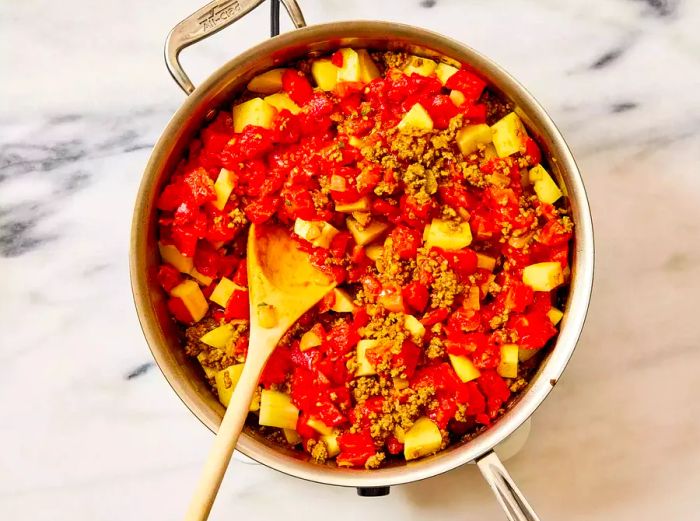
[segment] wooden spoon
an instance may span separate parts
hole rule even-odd
[[[185,518],[186,521],[203,521],[207,519],[247,416],[250,403],[267,360],[286,331],[308,310],[337,285],[325,274],[312,265],[307,254],[299,250],[288,231],[276,226],[257,227],[250,225],[247,247],[247,266],[249,285],[250,315],[250,341],[245,365],[225,413]]]

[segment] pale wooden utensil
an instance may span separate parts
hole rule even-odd
[[[323,298],[336,285],[330,278],[311,264],[308,255],[299,249],[286,230],[274,226],[257,227],[251,224],[247,244],[247,266],[249,285],[250,313],[250,341],[245,365],[220,426],[185,518],[186,521],[203,521],[207,519],[247,416],[251,400],[266,362],[284,333],[308,310]]]

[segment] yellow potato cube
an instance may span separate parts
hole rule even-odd
[[[261,94],[272,94],[282,90],[282,77],[287,68],[278,68],[276,69],[272,69],[261,74],[255,77],[248,83],[247,88],[249,91]]]
[[[285,109],[293,114],[297,114],[301,112],[301,108],[292,100],[286,92],[280,92],[265,97],[264,101],[275,108],[277,111],[281,111]]]
[[[366,49],[360,49],[356,51],[358,56],[360,72],[360,80],[364,83],[368,83],[380,76],[380,71]]]
[[[197,358],[207,378],[214,378],[216,373],[219,371],[209,366],[206,362],[206,356],[204,353],[200,353]]]
[[[368,226],[363,227],[353,218],[348,218],[346,221],[347,226],[354,239],[357,244],[362,246],[372,242],[383,234],[388,228],[388,224],[380,221],[372,221]]]
[[[326,446],[328,455],[329,459],[336,456],[340,453],[340,448],[337,439],[338,435],[336,431],[328,435],[322,435],[320,438]]]
[[[538,164],[529,171],[529,179],[539,200],[548,204],[552,204],[558,200],[563,195],[562,192],[545,168]]]
[[[333,289],[334,298],[334,302],[330,309],[335,312],[352,312],[355,310],[355,306],[353,300],[347,292],[343,290],[338,288]]]
[[[438,247],[449,251],[459,250],[470,245],[472,241],[472,236],[470,227],[468,222],[455,223],[450,221],[434,218],[430,224],[425,241],[428,248],[433,247]]]
[[[459,130],[456,135],[456,140],[459,148],[463,155],[469,155],[478,149],[479,145],[485,145],[491,143],[493,134],[491,127],[485,124],[478,124],[476,125],[468,125]]]
[[[460,106],[466,102],[466,98],[464,94],[460,91],[456,90],[451,90],[449,96],[452,101],[455,105],[459,107]]]
[[[475,379],[480,376],[480,372],[473,364],[471,360],[464,356],[452,355],[450,353],[449,358],[451,363],[460,380],[467,382]]]
[[[214,184],[214,188],[217,198],[213,205],[219,210],[223,210],[235,186],[236,179],[234,173],[226,169],[222,168],[220,171]]]
[[[194,322],[198,322],[206,315],[208,308],[208,304],[198,284],[192,280],[186,280],[171,290],[171,295],[181,299],[192,317]]]
[[[199,340],[204,343],[215,348],[224,349],[229,344],[233,337],[233,324],[227,323],[213,329],[201,336]]]
[[[432,75],[435,71],[437,66],[436,62],[430,59],[416,56],[411,56],[406,66],[404,67],[403,71],[407,76],[415,73],[425,77]]]
[[[442,436],[438,427],[433,421],[426,417],[420,417],[405,434],[404,439],[404,455],[406,460],[410,460],[435,453],[439,450],[442,444]]]
[[[322,339],[313,329],[308,331],[303,334],[300,340],[300,350],[305,351],[312,348],[320,346],[322,343]]]
[[[290,429],[282,429],[286,440],[291,446],[299,445],[303,441],[302,437],[298,434],[296,430]]]
[[[193,267],[191,273],[190,271],[190,276],[196,280],[200,284],[205,287],[211,285],[213,278],[203,274],[198,271]]]
[[[234,106],[232,111],[233,119],[234,132],[241,133],[246,126],[251,125],[267,128],[271,128],[276,114],[276,109],[260,98],[254,98],[250,100]]]
[[[516,378],[518,370],[519,350],[518,346],[515,344],[505,344],[501,346],[501,360],[497,368],[497,373],[504,378]]]
[[[393,377],[392,379],[394,386],[397,390],[401,390],[405,389],[410,386],[409,385],[410,383],[408,379],[406,378],[397,377]]]
[[[245,291],[246,289],[239,286],[234,283],[229,279],[223,276],[208,299],[214,302],[225,308],[230,298],[234,291],[239,290]]]
[[[356,136],[350,136],[348,140],[348,143],[352,146],[356,148],[361,148],[363,145],[363,140],[359,138]]]
[[[552,324],[556,326],[561,320],[563,317],[563,312],[560,310],[556,308],[551,308],[547,313],[548,318],[549,318],[552,323]]]
[[[355,50],[348,48],[338,50],[343,56],[343,63],[342,67],[338,69],[337,76],[337,82],[359,82],[361,79],[360,63],[358,54]]]
[[[453,66],[440,62],[437,66],[435,70],[436,75],[442,84],[444,85],[451,76],[456,73],[459,69]]]
[[[244,366],[244,364],[235,364],[215,373],[215,383],[219,400],[226,408],[230,402],[231,397],[238,382]]]
[[[333,429],[325,424],[320,420],[314,418],[310,418],[306,423],[310,427],[317,431],[319,434],[327,436],[333,434]]]
[[[539,350],[540,349],[519,349],[518,354],[518,358],[519,362],[524,362],[532,358]]]
[[[259,424],[263,426],[277,427],[284,429],[296,429],[299,411],[293,404],[289,395],[276,391],[265,389],[261,392],[259,416]]]
[[[396,127],[400,130],[409,132],[412,130],[433,130],[433,122],[427,111],[420,103],[416,103],[412,107],[403,117]]]
[[[357,365],[356,376],[368,376],[376,374],[376,370],[366,357],[367,350],[373,349],[379,345],[379,341],[372,339],[361,339],[356,346],[357,356]]]
[[[481,253],[477,253],[477,267],[482,269],[486,269],[490,271],[494,270],[496,263],[496,259],[490,256]]]
[[[529,265],[523,269],[523,282],[535,291],[549,291],[564,283],[564,276],[560,262],[542,262],[537,264]]]
[[[407,331],[415,338],[420,338],[424,336],[426,331],[425,327],[415,316],[411,315],[406,315],[404,319],[404,326]]]
[[[193,268],[193,260],[191,257],[187,257],[180,253],[174,245],[165,245],[160,242],[158,243],[160,255],[162,260],[170,264],[181,272],[189,274]]]
[[[334,65],[329,59],[322,59],[321,60],[317,60],[312,63],[311,70],[312,75],[318,87],[324,91],[331,91],[336,87],[339,68]]]
[[[527,137],[527,132],[522,122],[515,112],[511,112],[498,121],[492,126],[493,134],[493,143],[499,157],[503,158],[519,152],[524,152],[525,148],[525,140]]]
[[[365,196],[354,202],[350,203],[335,203],[335,210],[342,213],[350,213],[358,211],[364,212],[370,210],[370,202],[369,197]]]
[[[371,244],[366,247],[365,252],[366,256],[371,260],[375,262],[382,257],[384,250],[383,245],[379,244]]]
[[[294,232],[302,238],[310,242],[312,245],[323,248],[329,248],[331,242],[334,236],[339,232],[335,227],[324,221],[307,221],[297,218],[294,227]]]

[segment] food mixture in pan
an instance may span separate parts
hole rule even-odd
[[[269,360],[250,408],[248,423],[272,439],[307,452],[316,463],[335,461],[338,466],[375,468],[397,459],[413,460],[474,436],[492,425],[528,383],[546,346],[557,334],[569,271],[569,253],[573,227],[562,193],[516,112],[480,77],[468,69],[400,53],[342,49],[324,58],[304,60],[254,77],[241,97],[218,113],[193,142],[158,199],[161,264],[157,278],[168,295],[168,309],[182,326],[186,352],[197,359],[219,400],[227,406],[247,355],[249,310],[245,251],[249,223],[273,222],[285,226],[319,268],[334,277],[339,285],[288,332]]]

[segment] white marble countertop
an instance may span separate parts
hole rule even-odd
[[[104,521],[180,519],[212,436],[180,403],[152,362],[133,309],[127,271],[128,236],[133,201],[141,173],[156,138],[183,98],[162,63],[162,40],[172,25],[199,6],[198,1],[143,2],[128,0],[98,2],[29,0],[0,3],[0,46],[3,74],[0,83],[0,384],[0,519],[39,521],[61,519]],[[507,466],[544,520],[591,520],[644,521],[697,519],[700,478],[700,358],[698,320],[700,278],[700,3],[693,0],[417,0],[389,1],[301,0],[308,23],[355,18],[394,20],[424,26],[460,39],[495,59],[521,80],[550,112],[570,144],[584,174],[596,225],[597,273],[593,302],[581,342],[564,378],[534,417],[530,441]],[[365,499],[348,490],[310,484],[261,467],[235,461],[225,482],[212,518],[335,520],[502,519],[495,501],[473,465],[427,481],[395,488],[387,498]],[[194,81],[268,34],[266,6],[235,26],[182,55]]]

